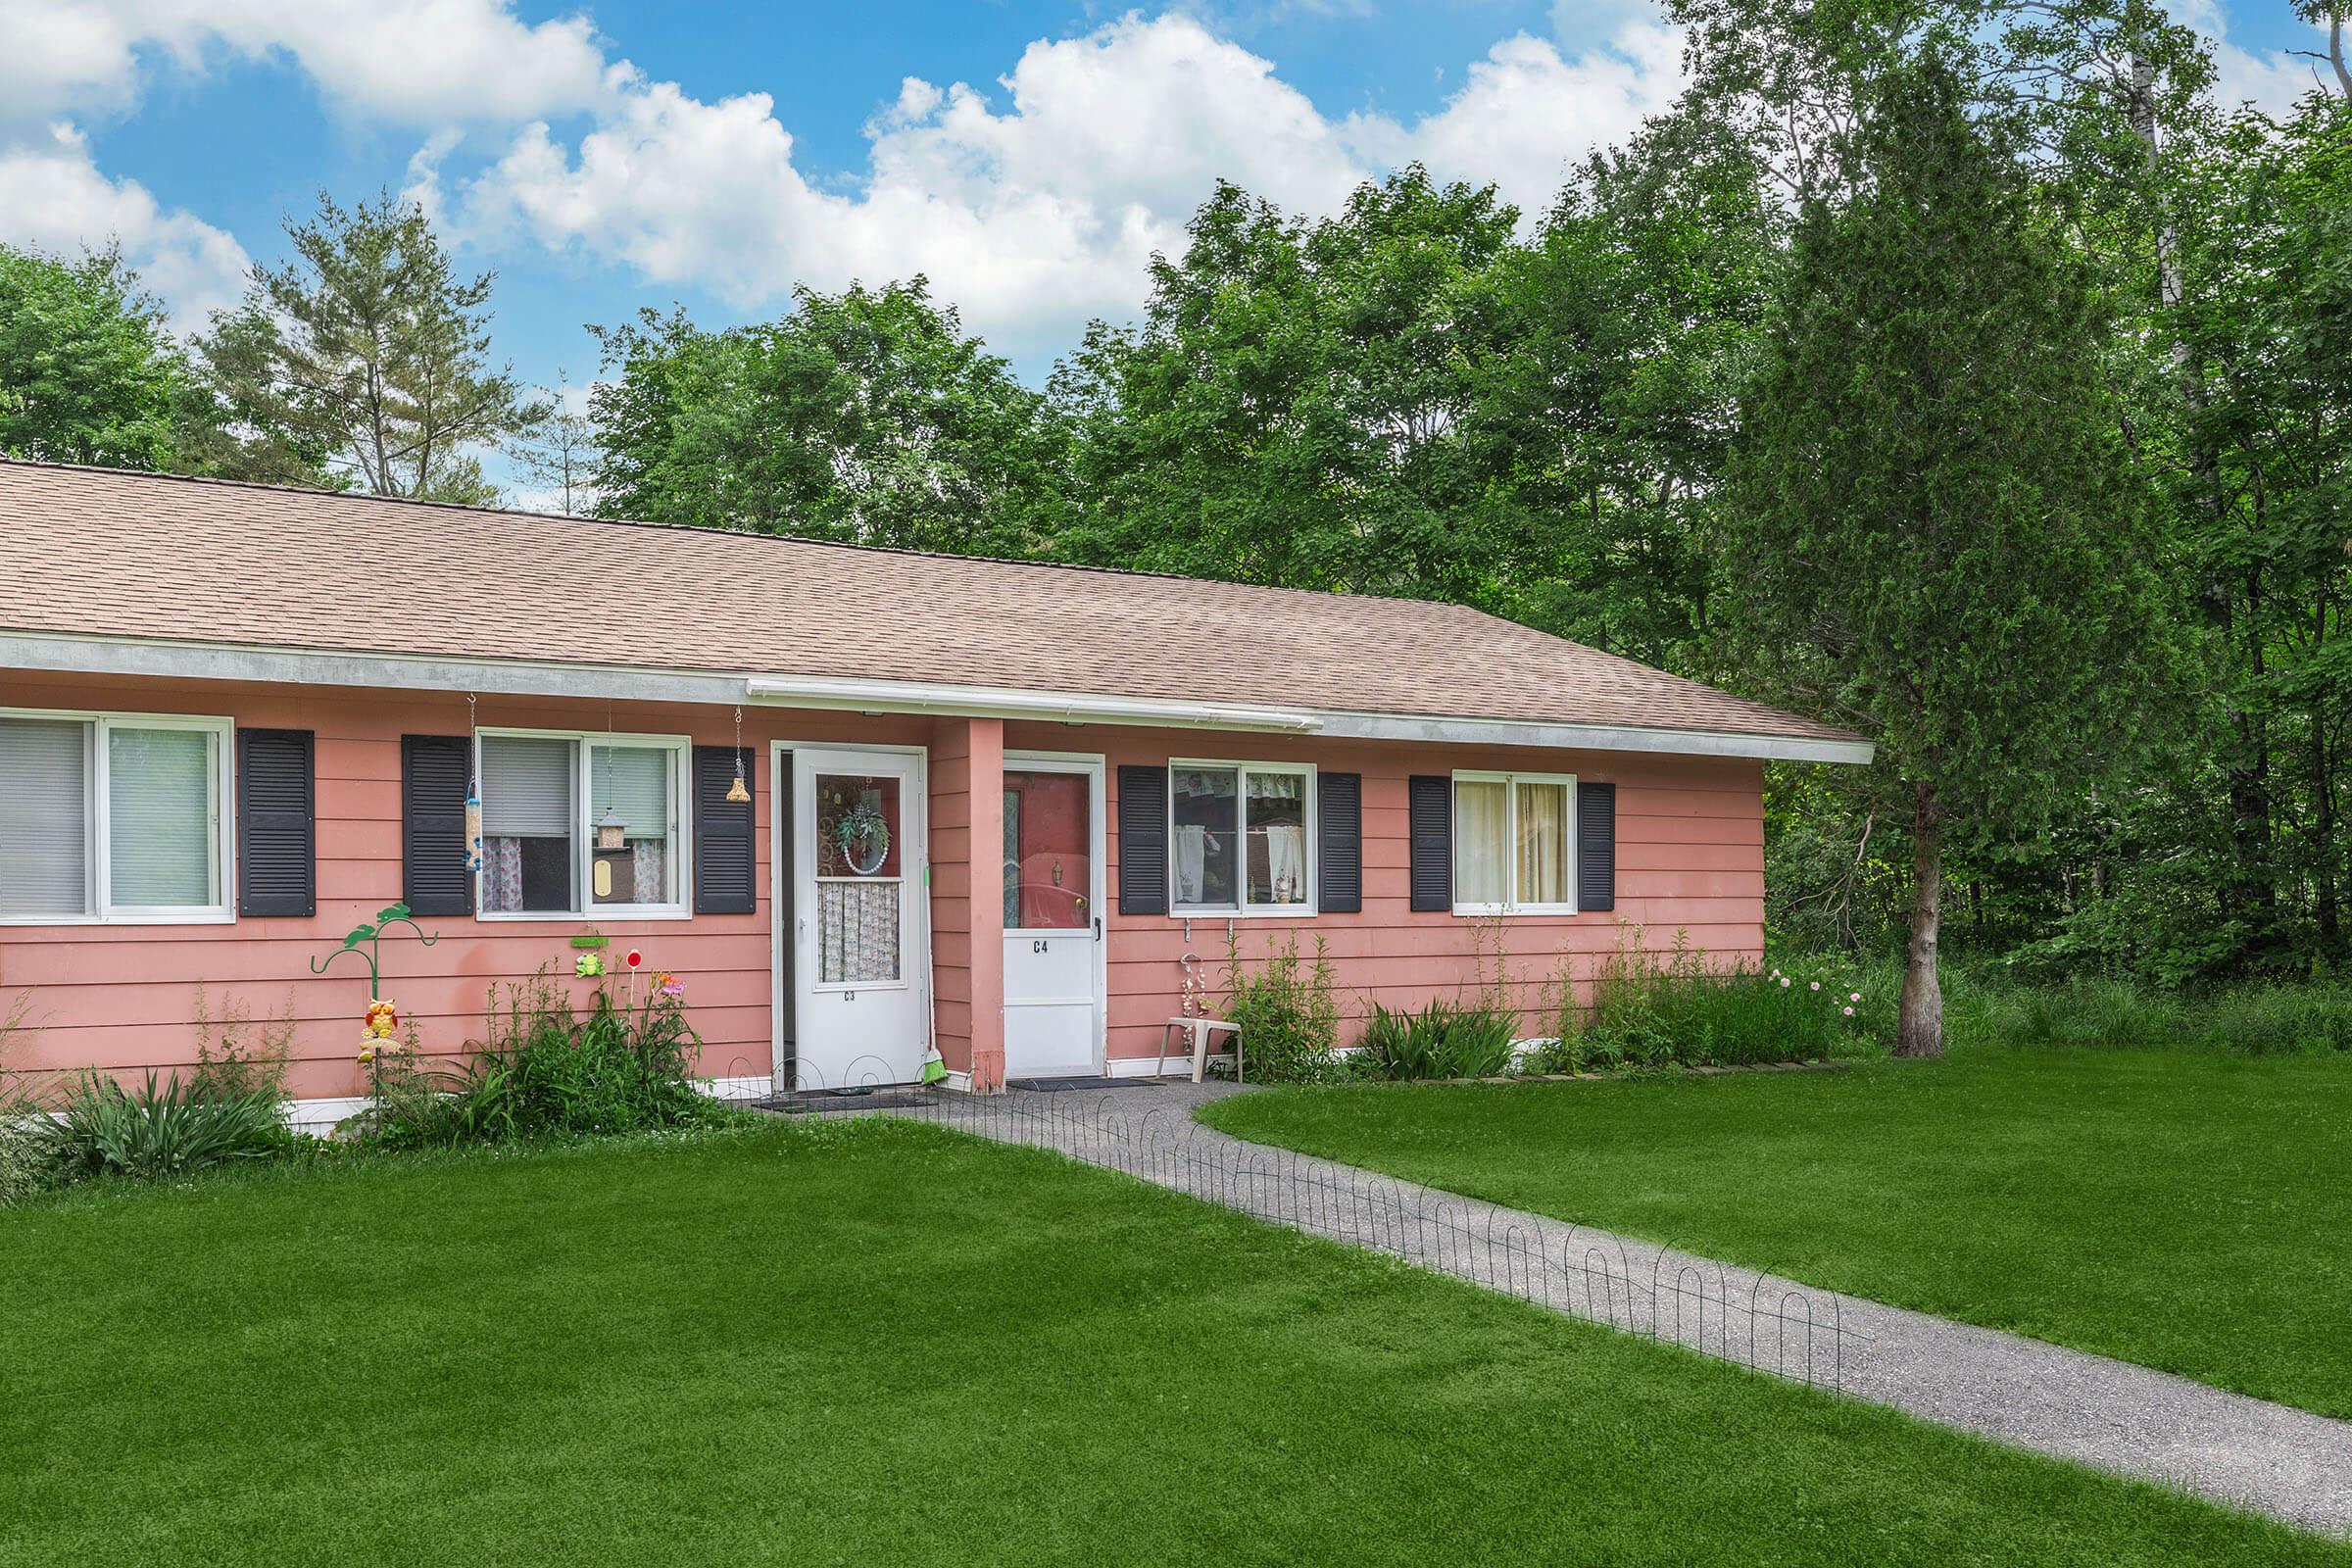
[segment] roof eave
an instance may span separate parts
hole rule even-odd
[[[0,667],[60,672],[725,705],[748,702],[776,707],[1331,736],[1345,738],[1867,764],[1876,751],[1868,740],[1642,726],[1612,726],[1415,714],[1317,710],[943,683],[885,681],[566,662],[560,663],[0,631]]]

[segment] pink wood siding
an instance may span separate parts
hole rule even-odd
[[[1394,1009],[1478,989],[1476,943],[1482,928],[1498,936],[1502,969],[1529,1034],[1548,1032],[1543,995],[1565,957],[1579,988],[1588,986],[1596,963],[1625,941],[1653,954],[1671,953],[1679,932],[1716,963],[1756,960],[1762,952],[1763,852],[1760,763],[1750,760],[1334,741],[1272,736],[1201,735],[1161,729],[1072,729],[1009,724],[1009,748],[1104,750],[1109,763],[1162,765],[1171,758],[1306,762],[1363,775],[1363,910],[1303,920],[1250,916],[1231,921],[1245,961],[1253,966],[1294,932],[1306,958],[1318,934],[1326,940],[1348,1017],[1360,1019],[1374,1000]],[[1408,909],[1406,779],[1458,769],[1567,773],[1617,784],[1617,909],[1570,916],[1515,916],[1496,922]],[[1183,956],[1189,950],[1209,972],[1213,1007],[1227,956],[1227,918],[1194,917],[1189,948],[1181,918],[1116,912],[1117,792],[1110,794],[1109,1056],[1150,1056],[1158,1051],[1161,1025],[1180,1005]]]
[[[547,968],[583,1001],[591,983],[571,978],[569,938],[590,924],[686,981],[689,1017],[706,1042],[701,1066],[710,1076],[765,1076],[772,1064],[771,740],[923,745],[929,747],[935,1032],[951,1067],[982,1066],[1002,1043],[1001,766],[1004,749],[1105,754],[1108,763],[1165,764],[1171,757],[1303,761],[1363,774],[1364,909],[1358,914],[1232,922],[1250,963],[1295,930],[1305,954],[1324,936],[1351,1016],[1373,1000],[1403,1007],[1476,987],[1475,944],[1483,923],[1406,907],[1406,777],[1468,768],[1564,772],[1618,783],[1618,908],[1614,913],[1514,918],[1499,924],[1505,979],[1541,1032],[1538,997],[1565,956],[1579,983],[1624,939],[1663,954],[1681,933],[1720,962],[1760,956],[1763,890],[1760,764],[1750,761],[1334,741],[1304,738],[746,709],[742,734],[757,788],[759,908],[755,914],[632,921],[426,919],[440,942],[428,950],[404,937],[384,944],[385,990],[435,1055],[452,1056],[483,1033],[487,990]],[[261,1021],[290,1001],[297,1025],[290,1088],[298,1097],[351,1095],[363,1086],[354,1058],[367,989],[364,967],[347,958],[321,979],[307,971],[354,924],[400,897],[400,736],[468,731],[463,695],[188,681],[81,678],[9,672],[5,702],[17,708],[231,715],[239,724],[317,732],[319,911],[313,919],[242,918],[232,924],[0,926],[0,1006],[24,993],[33,1029],[14,1065],[37,1068],[180,1069],[194,1060],[197,987],[217,1013],[231,999]],[[1189,947],[1181,919],[1116,912],[1116,785],[1106,833],[1109,1054],[1148,1057],[1178,1002],[1184,953],[1194,953],[1215,981],[1226,959],[1226,919],[1195,917]],[[687,735],[704,745],[735,738],[725,707],[482,697],[473,721],[493,726]]]
[[[109,680],[9,672],[8,707],[232,715],[240,725],[309,729],[317,732],[318,913],[313,918],[240,918],[234,924],[0,926],[0,1004],[27,991],[33,1032],[14,1064],[33,1068],[175,1068],[193,1062],[196,991],[201,984],[215,1012],[232,997],[260,1022],[291,1000],[297,1027],[289,1091],[298,1096],[349,1095],[362,1088],[355,1056],[368,985],[363,963],[341,958],[324,978],[308,974],[309,961],[332,950],[346,930],[401,896],[400,738],[405,733],[460,735],[469,730],[464,695],[187,681]],[[757,788],[759,910],[752,914],[655,920],[477,921],[461,915],[420,921],[440,939],[427,950],[404,934],[383,944],[384,988],[433,1055],[454,1054],[482,1034],[488,987],[527,979],[544,964],[583,1003],[593,983],[572,978],[569,938],[593,926],[611,938],[612,957],[631,946],[686,982],[689,1018],[705,1041],[701,1069],[711,1076],[763,1076],[771,1070],[771,739],[919,744],[930,739],[928,720],[745,709],[742,737]],[[733,743],[729,709],[673,705],[482,696],[475,717],[483,725],[689,735],[699,744]]]

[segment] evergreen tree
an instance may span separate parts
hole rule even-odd
[[[310,451],[323,453],[331,469],[375,494],[486,505],[497,493],[482,475],[481,453],[528,430],[545,413],[523,399],[511,369],[489,366],[488,302],[495,274],[460,280],[421,208],[386,195],[348,211],[322,195],[317,217],[286,228],[295,257],[277,269],[257,265],[246,299],[237,311],[219,314],[196,346],[217,398],[242,416],[232,448],[220,454],[215,466],[250,477],[304,482],[299,459]]]
[[[2020,171],[1968,117],[1956,74],[1933,56],[1888,75],[1865,107],[1850,153],[1856,186],[1840,206],[1815,201],[1800,220],[1781,307],[1747,409],[1723,559],[1748,663],[1794,702],[1873,735],[1881,750],[1867,786],[1878,809],[1909,825],[1913,866],[1908,956],[1896,1050],[1928,1055],[1941,1051],[1941,1003],[1936,969],[1944,851],[2035,820],[2111,771],[2151,708],[2164,658],[2150,631],[2163,615],[2148,505],[2127,460],[2100,364],[2108,323],[2090,272],[2035,202]]]

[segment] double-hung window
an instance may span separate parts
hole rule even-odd
[[[1312,913],[1314,881],[1314,770],[1311,765],[1175,761],[1170,764],[1170,850],[1174,913]]]
[[[0,712],[0,921],[225,922],[232,919],[233,852],[231,721],[225,718],[11,711]]]
[[[484,731],[477,736],[477,772],[483,839],[476,906],[483,917],[554,917],[599,915],[683,915],[688,873],[680,855],[685,839],[687,739],[581,733]]]
[[[1458,914],[1574,913],[1573,836],[1575,817],[1575,779],[1568,775],[1458,772],[1453,775],[1453,900]]]

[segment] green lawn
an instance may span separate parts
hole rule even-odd
[[[2082,1348],[2341,1417],[2352,1407],[2352,1058],[2246,1058],[2199,1052],[1975,1049],[1935,1063],[1883,1062],[1835,1073],[1744,1074],[1669,1080],[1275,1091],[1223,1101],[1203,1113],[1218,1128],[1880,1299]]]
[[[2352,1550],[2141,1487],[2006,1451],[1883,1411],[1711,1363],[1060,1161],[908,1124],[769,1129],[682,1143],[253,1175],[168,1192],[104,1193],[1,1216],[0,1561],[11,1564],[1002,1562],[2182,1563],[2352,1561]]]

